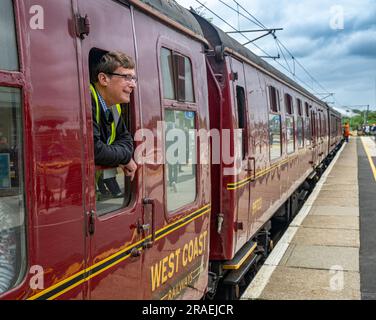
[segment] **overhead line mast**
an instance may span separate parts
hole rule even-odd
[[[219,19],[227,25],[231,27],[235,31],[229,31],[225,33],[232,34],[239,34],[247,40],[243,45],[244,46],[252,44],[267,56],[258,56],[261,58],[271,58],[280,66],[289,73],[295,78],[311,90],[317,95],[319,95],[313,87],[301,79],[296,75],[296,64],[300,67],[309,78],[312,82],[312,85],[315,84],[321,89],[326,92],[327,97],[332,96],[330,92],[320,84],[300,62],[294,56],[278,38],[275,34],[275,31],[283,30],[283,28],[268,28],[259,20],[246,9],[236,0],[231,0],[237,5],[237,10],[230,5],[222,0],[217,0],[231,10],[235,12],[240,16],[244,18],[261,28],[261,30],[240,30],[240,26],[238,30],[231,25],[217,14],[199,1],[200,0],[194,0],[197,2],[204,8],[209,11]],[[277,56],[272,56],[266,52],[257,45],[254,42],[268,35],[271,34],[275,40],[278,51],[279,51]],[[252,40],[245,36],[244,33],[251,32],[262,32],[263,30],[267,33]],[[280,58],[280,52],[287,66],[287,67],[275,60]],[[292,61],[292,68],[290,65],[284,53],[284,50],[288,54]],[[248,16],[240,12],[239,8],[243,10]]]
[[[204,8],[210,12],[220,20],[228,26],[235,31],[236,31],[243,37],[249,41],[251,41],[251,39],[250,39],[234,27],[212,10],[209,8],[204,4],[198,0],[194,0],[200,4],[202,8]],[[290,73],[292,72],[282,64],[277,61],[276,59],[280,58],[279,53],[277,57],[273,56],[272,56],[260,47],[253,42],[249,42],[253,45],[258,49],[265,54],[266,54],[266,57],[262,56],[258,57],[264,58],[268,58],[272,59],[282,68],[287,72]],[[293,75],[296,80],[303,84],[308,88],[314,93],[316,94],[316,90],[311,86],[301,79],[295,75]]]

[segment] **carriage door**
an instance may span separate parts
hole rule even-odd
[[[93,136],[91,102],[89,87],[89,66],[99,59],[104,50],[109,51],[115,50],[124,52],[134,58],[135,52],[132,29],[131,12],[129,7],[112,1],[102,0],[91,1],[77,0],[74,10],[82,19],[76,19],[76,24],[81,23],[81,31],[89,33],[81,35],[83,39],[78,39],[78,48],[82,50],[82,87],[85,109],[85,117],[87,125],[86,146],[87,163],[86,167],[87,177],[85,193],[86,197],[87,227],[86,234],[89,240],[87,250],[87,262],[88,268],[85,275],[89,285],[90,299],[139,299],[142,293],[140,292],[141,252],[136,246],[143,234],[141,230],[141,203],[142,168],[138,169],[134,180],[132,184],[119,168],[99,168],[94,166]],[[136,89],[129,105],[123,105],[121,114],[127,125],[128,130],[133,134],[138,125],[139,116],[136,112],[138,103],[137,93]]]
[[[241,170],[238,174],[237,179],[238,182],[244,181],[248,179],[253,173],[249,170],[253,170],[254,163],[249,158],[249,150],[250,150],[248,134],[249,134],[248,123],[246,93],[246,85],[244,73],[244,65],[239,61],[231,58],[231,67],[232,91],[233,110],[235,119],[234,124],[234,129],[239,129],[239,132],[242,132],[242,136],[237,137],[235,141],[236,146],[240,152],[242,164]],[[248,219],[249,215],[250,189],[250,183],[238,183],[233,191],[236,195],[237,201],[237,220],[235,223],[235,227],[237,231],[236,244],[236,252],[244,245],[247,240]]]

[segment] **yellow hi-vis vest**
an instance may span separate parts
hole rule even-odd
[[[96,121],[99,125],[100,123],[100,108],[99,104],[98,95],[93,85],[91,84],[90,83],[90,88],[91,94],[95,101],[96,105]],[[116,125],[114,120],[111,125],[111,135],[110,140],[108,144],[110,145],[115,141],[116,137]],[[117,104],[116,106],[118,113],[120,119],[121,116],[121,108],[120,104]]]

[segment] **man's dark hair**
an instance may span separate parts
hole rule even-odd
[[[103,55],[100,59],[98,64],[94,68],[91,81],[94,83],[98,82],[98,77],[99,73],[103,73],[108,74],[113,73],[117,68],[122,67],[128,69],[135,69],[135,64],[132,58],[124,53],[117,51],[112,52],[108,52]]]

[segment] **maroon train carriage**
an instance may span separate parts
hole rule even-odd
[[[208,292],[213,295],[220,278],[232,289],[237,287],[242,277],[260,256],[261,248],[268,252],[268,222],[273,215],[292,212],[305,180],[311,176],[329,153],[334,152],[340,141],[340,115],[211,25],[196,19],[185,9],[170,1],[160,0],[64,0],[51,2],[46,0],[3,0],[0,17],[6,32],[0,32],[0,135],[6,137],[9,144],[0,150],[0,299],[199,299]],[[160,121],[186,132],[190,130],[228,129],[231,134],[230,150],[240,143],[242,170],[236,175],[223,175],[228,164],[196,165],[191,161],[173,166],[161,163],[141,164],[132,183],[118,171],[116,178],[124,193],[123,198],[101,198],[96,189],[89,83],[90,66],[102,51],[121,50],[134,57],[139,81],[130,104],[122,107],[127,126],[136,137],[135,148],[142,147],[142,128],[151,130],[158,148],[152,152],[155,159],[166,153],[166,139],[157,129]],[[187,158],[201,162],[208,152],[198,140],[186,145]],[[242,141],[235,141],[235,129],[244,132]],[[177,175],[176,183],[171,185],[172,174]]]
[[[150,1],[154,8],[139,1],[84,0],[38,1],[4,0],[0,12],[0,21],[6,21],[7,37],[0,38],[2,53],[0,59],[0,84],[1,126],[11,137],[11,145],[18,149],[11,161],[18,160],[17,174],[9,188],[1,189],[1,214],[14,220],[0,228],[6,228],[12,239],[6,239],[9,249],[6,256],[13,267],[1,291],[2,299],[200,299],[206,292],[208,274],[210,199],[210,166],[182,165],[176,192],[168,186],[169,167],[162,164],[146,164],[139,167],[135,181],[131,184],[121,174],[117,175],[118,184],[127,192],[122,199],[97,199],[95,189],[91,102],[89,87],[89,67],[102,50],[120,50],[132,56],[137,64],[138,85],[130,105],[122,107],[132,133],[142,128],[152,130],[157,141],[158,121],[165,120],[179,128],[208,129],[209,121],[204,51],[206,44],[197,22],[186,10],[167,2]],[[30,20],[42,11],[43,29],[32,29]],[[180,24],[163,14],[166,10],[181,18]],[[189,151],[200,156],[197,144],[192,144]]]
[[[207,55],[209,98],[210,128],[243,132],[242,140],[231,144],[230,153],[235,154],[237,145],[241,150],[242,166],[237,175],[225,175],[226,164],[212,165],[211,175],[212,183],[212,208],[210,240],[211,281],[209,291],[213,293],[219,281],[226,285],[224,293],[227,298],[239,296],[239,286],[244,276],[270,249],[270,221],[273,216],[284,216],[287,220],[291,219],[328,162],[328,155],[332,155],[342,140],[340,115],[299,85],[271,66],[205,19],[195,14],[211,47]]]

